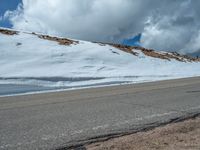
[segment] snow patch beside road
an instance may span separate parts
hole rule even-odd
[[[56,41],[57,37],[52,40],[48,40],[50,36],[46,39],[39,38],[37,34],[21,32],[16,32],[16,34],[10,34],[0,33],[0,84],[13,84],[41,86],[47,87],[66,88],[113,84],[122,83],[133,83],[149,81],[153,81],[167,79],[187,77],[198,76],[200,75],[200,63],[193,61],[189,62],[189,61],[182,62],[175,59],[166,60],[148,56],[142,51],[138,49],[133,49],[135,55],[132,54],[114,46],[108,44],[104,44],[75,40],[77,42],[73,42],[69,45],[58,44],[60,43]],[[160,52],[156,54],[164,54],[164,52]],[[65,39],[59,38],[57,39],[62,39],[62,41],[66,41]],[[70,39],[68,41],[74,41]]]

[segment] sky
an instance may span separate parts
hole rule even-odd
[[[16,9],[18,5],[18,4],[22,2],[21,0],[0,0],[0,17],[1,15],[0,19],[1,17],[0,22],[0,26],[4,27],[8,27],[11,28],[12,26],[12,25],[9,21],[8,19],[3,19],[4,13],[9,10],[11,10],[11,11]]]
[[[191,53],[196,53],[200,52],[200,0],[22,0],[21,5],[19,0],[0,0],[0,21],[0,26],[9,26],[15,29],[31,31],[57,35],[77,39],[93,41],[109,42],[113,42],[117,43],[141,33],[141,45],[148,48],[152,48],[157,50],[176,51],[184,54]]]

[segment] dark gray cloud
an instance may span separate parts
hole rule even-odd
[[[123,39],[139,33],[143,34],[142,39],[142,43],[145,47],[154,48],[160,50],[165,50],[178,51],[184,53],[192,53],[198,51],[200,48],[199,39],[200,41],[200,1],[196,0],[23,0],[23,6],[18,7],[16,11],[6,13],[6,17],[10,19],[14,28],[58,35],[79,39],[96,41],[117,42]]]

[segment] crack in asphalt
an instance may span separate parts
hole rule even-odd
[[[200,93],[200,90],[196,90],[194,91],[188,91],[185,93]]]

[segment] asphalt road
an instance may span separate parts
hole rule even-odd
[[[172,120],[188,116],[188,115],[200,113],[200,77],[196,77],[194,78],[182,79],[132,85],[126,85],[109,87],[88,89],[51,93],[30,95],[9,97],[4,97],[0,98],[0,149],[52,149],[60,148],[78,144],[95,139],[95,137],[99,137],[103,138],[107,136],[113,136],[124,133],[132,132],[169,122]]]

